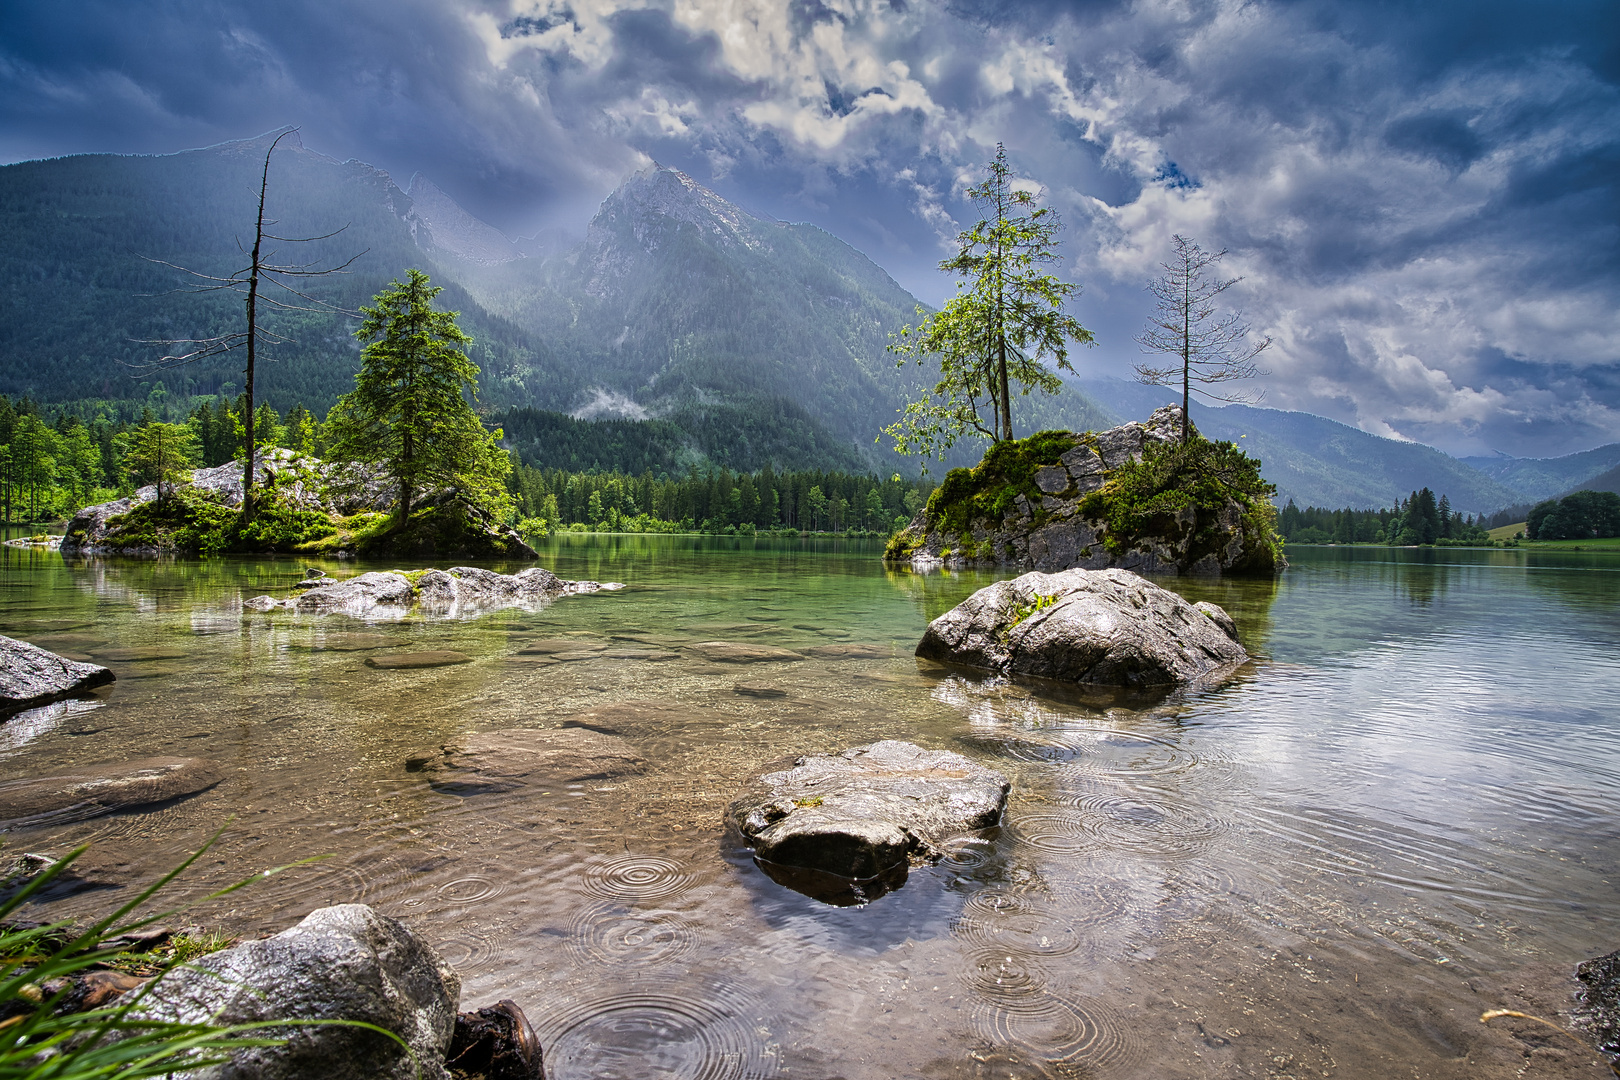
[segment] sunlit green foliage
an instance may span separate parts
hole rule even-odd
[[[486,431],[463,394],[476,395],[479,370],[463,349],[472,341],[456,324],[456,313],[436,310],[432,302],[442,290],[431,285],[427,273],[412,268],[405,283],[396,281],[377,296],[375,306],[362,308],[363,321],[355,336],[366,342],[354,390],[340,398],[328,416],[323,434],[330,454],[338,460],[382,464],[398,487],[397,519],[402,528],[410,521],[415,497],[422,492],[446,487],[457,489],[472,505],[503,515],[511,504],[503,483],[510,469],[510,457],[496,445],[503,433]]]
[[[937,313],[925,314],[918,326],[904,326],[889,347],[903,367],[911,359],[921,364],[937,358],[941,378],[920,400],[906,404],[900,420],[884,429],[898,453],[942,456],[963,434],[975,434],[999,442],[1012,439],[1012,391],[1057,394],[1064,385],[1052,367],[1069,372],[1068,343],[1093,344],[1092,334],[1062,308],[1079,287],[1042,271],[1044,266],[1056,262],[1056,235],[1062,227],[1054,209],[1038,206],[1034,193],[1016,186],[1004,148],[999,145],[984,180],[967,192],[987,215],[958,238],[959,252],[939,265],[942,271],[963,276],[956,295]]]

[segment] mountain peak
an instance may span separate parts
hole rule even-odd
[[[693,225],[717,239],[755,246],[750,227],[760,220],[700,184],[688,174],[655,162],[630,176],[606,199],[591,225],[593,233],[617,223],[627,223],[644,244],[648,238],[648,226],[661,217]]]

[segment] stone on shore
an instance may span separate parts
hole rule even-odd
[[[1228,673],[1250,657],[1235,639],[1235,626],[1223,610],[1212,604],[1196,605],[1128,571],[1116,569],[1093,571],[1075,569],[1055,574],[1031,573],[986,587],[930,623],[916,651],[917,657],[994,671],[1091,685],[1141,689],[1173,686],[1209,680]]]
[[[266,1034],[287,1039],[285,1045],[241,1048],[226,1063],[186,1074],[199,1080],[384,1080],[448,1080],[444,1064],[456,1019],[461,983],[451,966],[402,923],[355,903],[318,909],[295,926],[271,938],[246,942],[172,970],[153,985],[135,1011],[135,1017],[166,1021],[233,1024],[283,1020],[361,1021],[394,1032],[410,1049],[372,1030],[340,1025],[274,1028]]]
[[[200,758],[153,757],[112,765],[92,765],[64,774],[0,782],[0,822],[51,815],[81,819],[130,808],[161,803],[210,789],[224,778],[216,763]]]
[[[1010,785],[1005,777],[949,751],[928,750],[903,741],[885,740],[832,755],[799,757],[789,767],[759,775],[725,814],[774,880],[832,904],[861,902],[900,886],[911,862],[935,861],[948,838],[999,825]]]
[[[467,795],[507,792],[533,786],[562,785],[643,772],[646,761],[625,740],[582,727],[543,729],[509,729],[473,734],[457,744],[407,758],[406,769],[427,774],[434,789],[448,794]]]
[[[1576,995],[1578,1003],[1574,1011],[1575,1026],[1590,1036],[1598,1051],[1614,1066],[1620,1066],[1620,950],[1584,962],[1576,967],[1576,977],[1583,985]]]
[[[0,718],[19,711],[85,692],[114,681],[114,673],[102,666],[70,660],[34,645],[0,635]]]

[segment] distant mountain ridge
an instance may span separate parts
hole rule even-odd
[[[283,236],[346,231],[294,254],[332,264],[365,250],[347,275],[313,283],[320,299],[352,311],[412,264],[428,269],[474,339],[484,406],[509,417],[525,411],[514,447],[537,459],[553,441],[569,448],[561,459],[609,469],[614,452],[672,469],[705,466],[916,470],[877,441],[878,432],[933,379],[922,368],[898,368],[886,350],[890,334],[917,318],[917,301],[866,256],[820,228],[753,216],[677,170],[653,165],[630,177],[604,201],[581,240],[555,229],[515,240],[470,214],[420,173],[403,189],[382,170],[309,151],[293,133],[283,140],[272,164],[269,207]],[[145,340],[208,336],[241,325],[240,298],[187,294],[184,276],[151,259],[225,275],[243,260],[237,241],[251,226],[263,153],[280,130],[252,139],[163,156],[89,155],[0,166],[0,392],[47,401],[154,400],[133,366],[158,354]],[[1309,414],[1237,406],[1212,410],[1194,405],[1194,419],[1208,435],[1237,440],[1260,458],[1283,499],[1321,506],[1381,507],[1427,485],[1467,512],[1490,511],[1599,481],[1620,462],[1620,444],[1558,459],[1453,459],[1432,448],[1388,440]],[[329,312],[272,315],[292,340],[260,367],[260,392],[282,411],[298,401],[320,412],[349,387],[359,361],[352,321]],[[1175,396],[1164,389],[1105,379],[1069,381],[1062,395],[1015,400],[1017,434],[1048,428],[1099,429],[1146,415]],[[239,390],[241,362],[235,357],[160,374],[170,397]],[[620,422],[595,450],[579,419]],[[982,443],[967,439],[948,465],[976,462]]]

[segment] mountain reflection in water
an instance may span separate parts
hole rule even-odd
[[[920,666],[909,654],[925,623],[998,575],[889,573],[875,543],[562,535],[542,551],[542,563],[565,578],[625,581],[629,589],[463,619],[242,616],[239,598],[288,588],[305,566],[292,560],[83,561],[9,548],[0,553],[0,631],[86,656],[140,645],[166,658],[111,662],[120,680],[95,703],[55,705],[0,724],[0,768],[8,779],[157,755],[210,758],[229,778],[209,792],[149,811],[16,831],[5,838],[11,850],[58,852],[87,839],[86,882],[111,887],[155,877],[233,814],[225,838],[184,882],[196,894],[272,865],[330,852],[333,858],[266,879],[195,916],[242,934],[281,929],[317,905],[358,900],[410,921],[462,972],[468,1007],[511,996],[537,1024],[551,1077],[1211,1077],[1220,1075],[1510,1077],[1527,1065],[1535,1076],[1598,1075],[1586,1057],[1477,1023],[1487,1007],[1556,1009],[1574,963],[1620,946],[1615,877],[1620,849],[1620,555],[1296,548],[1280,582],[1165,580],[1167,587],[1226,606],[1258,661],[1221,689],[1132,702]],[[1008,774],[1014,784],[1004,827],[954,842],[945,859],[864,906],[830,906],[776,884],[721,831],[722,809],[759,764],[886,738],[958,751]],[[623,738],[647,762],[644,773],[472,795],[443,794],[404,762],[475,732],[567,722]],[[389,671],[363,664],[372,643],[416,651],[455,650],[475,659],[453,667]],[[770,660],[727,664],[692,646],[719,640],[772,648],[733,651]],[[56,902],[60,913],[98,911],[114,893],[98,887]],[[785,660],[825,644],[871,645]]]

